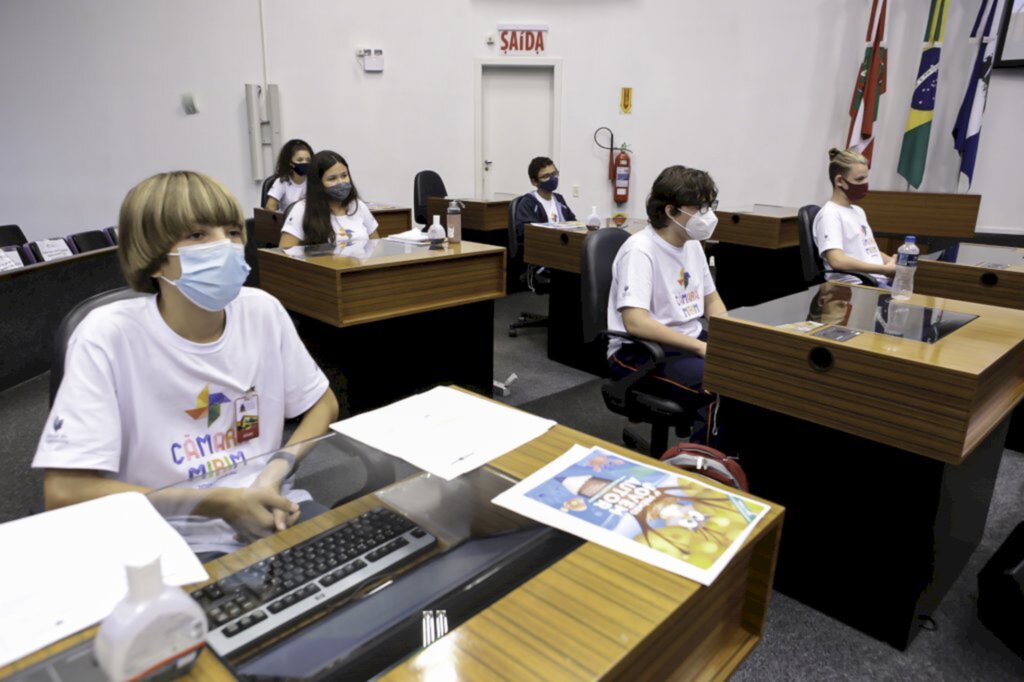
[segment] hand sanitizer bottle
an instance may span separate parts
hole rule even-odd
[[[592,209],[591,213],[588,217],[586,223],[588,230],[598,230],[601,226],[601,219],[599,215],[596,210],[596,205]]]
[[[164,585],[162,577],[160,559],[159,555],[127,566],[128,594],[102,622],[94,643],[95,656],[101,667],[111,680],[170,678],[186,673],[195,662],[204,644],[207,630],[207,619],[201,607],[180,588]]]
[[[433,215],[433,222],[429,228],[428,235],[431,249],[438,249],[442,248],[445,238],[445,228],[440,224],[440,215]]]

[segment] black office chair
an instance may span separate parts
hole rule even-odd
[[[424,225],[424,230],[431,222],[431,218],[427,214],[426,202],[428,197],[447,197],[447,191],[439,174],[431,170],[417,172],[414,178],[414,197],[413,201],[414,219],[417,223]]]
[[[103,230],[92,230],[71,235],[68,239],[73,245],[78,254],[110,247],[115,245],[108,234]]]
[[[816,246],[813,234],[813,224],[820,207],[812,204],[801,207],[798,211],[798,226],[799,244],[804,280],[808,285],[820,284],[826,281],[826,271],[823,260]],[[845,270],[831,270],[831,272],[855,276],[864,286],[877,287],[879,283],[869,275]]]
[[[11,246],[19,246],[27,244],[27,240],[23,232],[19,226],[15,224],[0,226],[0,247]]]
[[[519,269],[522,263],[522,257],[524,242],[524,236],[518,233],[515,219],[518,205],[524,196],[519,196],[511,201],[508,208],[508,268],[513,272]],[[542,295],[550,291],[550,278],[535,265],[527,265],[525,271],[521,277],[525,279],[528,288],[536,294]],[[525,312],[520,313],[519,318],[509,325],[509,337],[516,337],[519,329],[530,328],[543,328],[548,326],[548,316]]]
[[[276,175],[271,175],[264,179],[262,184],[260,204],[260,208],[265,208],[266,206],[269,191],[277,177]]]
[[[113,245],[118,245],[118,226],[117,225],[104,228],[103,231],[108,237]]]
[[[125,287],[97,294],[82,301],[66,314],[58,328],[55,336],[50,381],[50,405],[52,406],[63,376],[68,343],[74,330],[89,312],[106,304],[125,299],[146,295]]]
[[[610,411],[625,416],[631,423],[649,423],[653,427],[649,444],[626,429],[622,432],[625,445],[640,451],[646,450],[651,456],[658,457],[668,449],[669,428],[675,428],[678,437],[687,437],[699,405],[684,405],[670,397],[670,389],[652,376],[655,371],[665,363],[664,351],[659,344],[640,339],[627,333],[607,330],[607,311],[613,272],[612,267],[616,254],[630,235],[626,230],[606,229],[589,233],[583,243],[581,262],[581,287],[584,341],[590,342],[600,338],[618,337],[629,343],[642,345],[653,358],[630,375],[619,379],[609,378],[604,381],[601,388],[605,404]]]
[[[245,255],[245,259],[250,268],[249,274],[243,286],[259,288],[259,272],[258,249],[260,247],[255,236],[255,218],[249,218],[245,220],[245,226],[247,239],[244,251]]]

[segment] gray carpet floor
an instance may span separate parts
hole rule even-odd
[[[779,593],[773,593],[763,639],[732,679],[741,681],[784,680],[1024,680],[1024,664],[976,619],[977,573],[1017,523],[1024,519],[1024,454],[1005,451],[984,537],[968,566],[935,613],[936,631],[922,631],[906,652],[899,652]],[[503,380],[514,371],[518,376],[509,396],[500,399],[571,427],[617,443],[626,421],[606,411],[600,396],[600,381],[594,376],[546,359],[546,329],[527,329],[510,339],[507,326],[522,311],[546,313],[546,298],[527,292],[506,297],[495,303],[495,378]],[[0,448],[8,472],[0,480],[0,522],[19,518],[39,502],[39,478],[35,473],[27,477],[11,473],[27,471],[48,412],[48,375],[43,375],[0,394]]]

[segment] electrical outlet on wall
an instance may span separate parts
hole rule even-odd
[[[580,187],[578,184],[574,184],[572,188],[572,196],[577,199],[580,195]]]

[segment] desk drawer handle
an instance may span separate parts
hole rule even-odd
[[[559,236],[560,240],[560,241],[563,245],[567,245],[569,242],[569,238],[567,234],[563,233]]]
[[[812,349],[808,355],[808,360],[811,367],[816,371],[825,372],[831,369],[834,365],[834,357],[832,352],[827,348],[819,346]]]
[[[993,287],[997,285],[999,281],[999,276],[994,272],[986,272],[980,276],[980,281],[983,286],[988,287]]]

